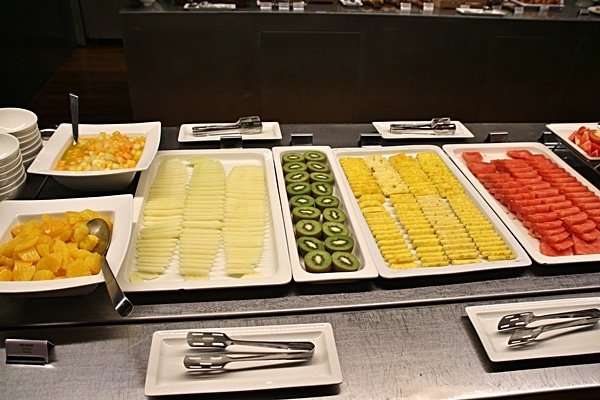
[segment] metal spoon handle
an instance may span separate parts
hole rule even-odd
[[[78,132],[79,114],[79,101],[78,96],[72,93],[69,93],[70,101],[71,120],[72,124],[72,132],[75,145],[78,141],[79,131]]]
[[[129,299],[125,295],[117,282],[113,272],[103,255],[101,258],[101,266],[104,276],[108,293],[112,303],[115,309],[121,316],[126,317],[133,311],[133,305]]]

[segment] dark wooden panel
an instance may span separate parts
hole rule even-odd
[[[350,121],[352,116],[360,47],[360,32],[272,32],[261,32],[261,112],[264,120],[277,120],[284,123],[295,122],[309,123]]]
[[[486,83],[483,89],[483,98],[479,114],[478,121],[512,121],[516,122],[548,120],[552,115],[557,115],[562,93],[566,87],[566,78],[569,74],[572,61],[575,56],[578,41],[574,38],[560,38],[548,36],[498,36],[495,41],[493,57],[490,61]]]

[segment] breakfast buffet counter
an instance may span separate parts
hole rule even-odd
[[[51,363],[45,366],[0,365],[4,392],[10,398],[36,398],[48,392],[59,398],[142,397],[154,331],[279,326],[306,324],[312,327],[331,324],[335,338],[334,348],[328,347],[329,355],[337,349],[343,380],[342,384],[311,384],[313,377],[307,374],[305,383],[271,391],[252,391],[242,396],[249,398],[279,397],[392,398],[426,399],[499,397],[520,394],[536,394],[542,398],[550,392],[578,389],[572,395],[597,396],[600,391],[600,366],[597,354],[569,354],[555,358],[540,356],[529,359],[491,361],[464,307],[531,301],[587,301],[600,296],[600,273],[597,262],[577,264],[541,265],[534,262],[530,267],[439,276],[402,279],[378,278],[352,282],[314,284],[292,282],[284,285],[268,287],[129,293],[135,309],[129,317],[119,318],[110,303],[103,284],[90,292],[68,297],[34,297],[19,295],[0,295],[0,338],[48,340],[54,344]],[[437,140],[380,140],[371,124],[282,124],[282,140],[243,141],[242,145],[249,148],[287,146],[296,141],[312,137],[312,145],[337,147],[356,147],[362,145],[447,144]],[[475,136],[466,143],[483,143],[492,132],[506,132],[509,142],[544,142],[592,183],[599,185],[598,173],[546,134],[545,124],[478,124],[465,124]],[[101,193],[80,192],[63,187],[51,178],[30,175],[22,200],[85,197]],[[220,148],[221,142],[178,143],[178,128],[164,127],[159,150]],[[134,194],[137,179],[123,192]],[[231,377],[233,390],[239,390],[240,383]],[[234,398],[228,395],[207,394],[212,398]],[[229,385],[228,375],[224,375],[223,385]],[[6,348],[0,348],[0,356],[5,356]],[[501,352],[495,356],[502,358],[508,355]],[[261,389],[276,387],[265,384]]]

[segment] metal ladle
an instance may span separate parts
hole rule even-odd
[[[111,239],[111,232],[110,228],[104,219],[100,218],[94,218],[87,223],[89,234],[98,237],[98,242],[92,251],[101,255],[101,266],[108,293],[115,309],[121,316],[126,317],[133,311],[133,305],[123,292],[118,283],[106,259],[105,255],[108,249]]]

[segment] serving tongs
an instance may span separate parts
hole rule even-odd
[[[313,352],[303,351],[300,352],[295,351],[291,352],[259,353],[224,353],[220,352],[214,353],[200,353],[192,355],[186,355],[184,358],[184,366],[189,369],[196,370],[212,370],[225,368],[228,364],[233,362],[270,361],[295,361],[297,362],[309,360],[313,356]]]
[[[511,314],[506,315],[500,319],[497,329],[501,331],[518,329],[527,327],[534,322],[543,321],[547,321],[551,324],[553,319],[555,322],[563,322],[567,319],[600,318],[600,309],[594,308],[589,309],[537,315],[530,311]]]
[[[410,133],[415,130],[422,131],[426,131],[420,133],[441,134],[454,134],[456,130],[456,126],[449,117],[442,117],[438,118],[433,118],[429,123],[407,124],[402,124],[396,123],[390,124],[390,133],[395,134],[405,134]]]
[[[211,350],[218,349],[225,350],[227,347],[236,345],[258,347],[283,350],[288,352],[313,354],[315,349],[314,343],[307,341],[256,341],[232,339],[224,333],[218,332],[196,332],[190,331],[187,335],[187,342],[190,347]]]
[[[557,332],[557,334],[563,334],[571,332],[574,330],[593,327],[600,319],[600,317],[590,317],[588,318],[582,318],[566,322],[553,324],[543,325],[537,327],[531,328],[518,329],[514,331],[509,339],[508,344],[510,346],[521,346],[540,340],[539,336],[545,332],[557,330],[566,330],[562,332]]]
[[[257,134],[262,132],[262,122],[258,116],[251,116],[239,118],[237,122],[230,124],[206,125],[199,125],[192,127],[192,134],[196,137],[201,137],[218,135],[222,135],[235,132],[246,135],[249,134]]]

